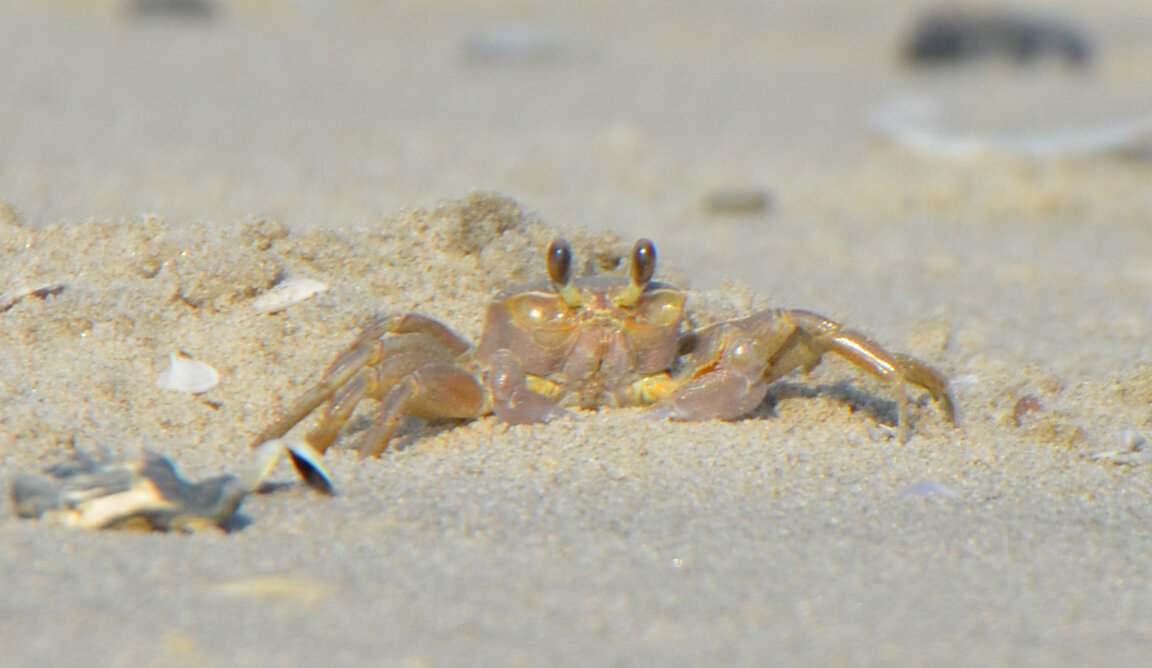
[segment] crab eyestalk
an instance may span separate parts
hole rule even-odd
[[[578,290],[571,284],[572,272],[572,253],[568,242],[562,238],[558,238],[551,243],[547,252],[547,266],[550,279],[556,291],[568,306],[574,308],[582,305],[583,301]]]
[[[620,293],[616,301],[619,306],[626,307],[635,306],[646,289],[654,274],[656,262],[656,252],[653,242],[643,237],[635,243],[632,252],[630,271],[631,284]]]

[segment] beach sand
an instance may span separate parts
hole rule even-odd
[[[690,319],[700,325],[772,305],[814,309],[939,368],[951,378],[960,421],[954,428],[916,391],[911,440],[898,442],[891,390],[839,359],[780,383],[749,419],[685,424],[644,419],[639,409],[582,411],[544,425],[406,422],[393,451],[362,461],[353,449],[372,417],[365,405],[325,459],[339,494],[316,496],[282,463],[270,491],[247,498],[236,530],[189,535],[75,531],[0,514],[0,665],[725,665],[1094,665],[1142,662],[1152,639],[1152,544],[1149,475],[1138,447],[1152,435],[1152,165],[1141,152],[1040,159],[990,153],[959,158],[909,150],[868,131],[868,109],[911,89],[980,95],[981,76],[940,79],[908,71],[896,61],[897,44],[915,11],[901,2],[762,3],[589,5],[273,2],[55,2],[0,8],[0,201],[0,487],[80,450],[163,453],[191,480],[239,469],[249,460],[248,442],[306,388],[376,313],[421,311],[476,339],[487,300],[503,287],[545,277],[543,250],[557,234],[571,240],[581,272],[618,273],[635,237],[652,237],[661,256],[656,276],[688,290]],[[1055,3],[1102,46],[1090,72],[1044,72],[1031,109],[1052,127],[1136,115],[1152,90],[1149,12],[1115,0],[1087,10]],[[196,396],[154,386],[174,352],[214,366],[220,385]],[[269,315],[253,301],[287,277],[324,281],[329,290]],[[984,113],[1011,117],[1021,102],[989,97]],[[1079,91],[1066,106],[1034,103],[1062,91]]]

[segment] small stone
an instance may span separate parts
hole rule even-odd
[[[772,201],[770,193],[762,189],[750,188],[726,188],[712,191],[704,198],[704,208],[711,213],[725,215],[748,215],[764,213],[771,209]]]

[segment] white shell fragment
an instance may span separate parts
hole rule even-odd
[[[323,293],[331,287],[327,284],[314,279],[304,278],[286,280],[261,295],[253,299],[251,303],[253,308],[260,312],[271,314],[281,311],[291,305],[305,300],[317,294]]]
[[[946,499],[956,499],[960,497],[959,493],[947,486],[934,480],[927,480],[906,488],[899,493],[902,498],[911,499],[939,500]]]
[[[1095,460],[1106,461],[1117,465],[1130,466],[1140,466],[1152,462],[1152,449],[1144,436],[1133,430],[1124,430],[1119,435],[1119,441],[1125,447],[1121,450],[1096,453],[1090,457]]]
[[[219,382],[219,374],[213,367],[203,362],[186,359],[175,353],[169,353],[170,364],[169,368],[160,374],[156,381],[156,387],[166,390],[197,394],[205,392],[215,387]]]

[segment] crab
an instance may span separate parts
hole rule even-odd
[[[600,276],[573,279],[573,251],[565,239],[555,239],[545,254],[549,280],[511,289],[496,296],[488,306],[483,333],[475,345],[435,319],[414,312],[376,317],[347,349],[339,354],[320,380],[252,441],[252,447],[283,436],[327,401],[318,425],[304,437],[321,455],[331,445],[362,399],[378,400],[377,417],[360,442],[360,455],[377,456],[389,448],[401,419],[408,415],[433,419],[474,419],[489,415],[510,424],[543,423],[568,412],[567,408],[646,407],[650,417],[689,421],[738,419],[758,408],[773,383],[797,369],[812,370],[826,353],[834,353],[888,383],[895,395],[901,441],[910,437],[908,383],[928,391],[948,422],[955,424],[955,411],[945,375],[910,355],[889,352],[867,337],[821,315],[805,310],[772,308],[694,330],[685,326],[685,293],[672,285],[653,281],[657,255],[652,241],[642,238],[632,247],[628,279]]]

